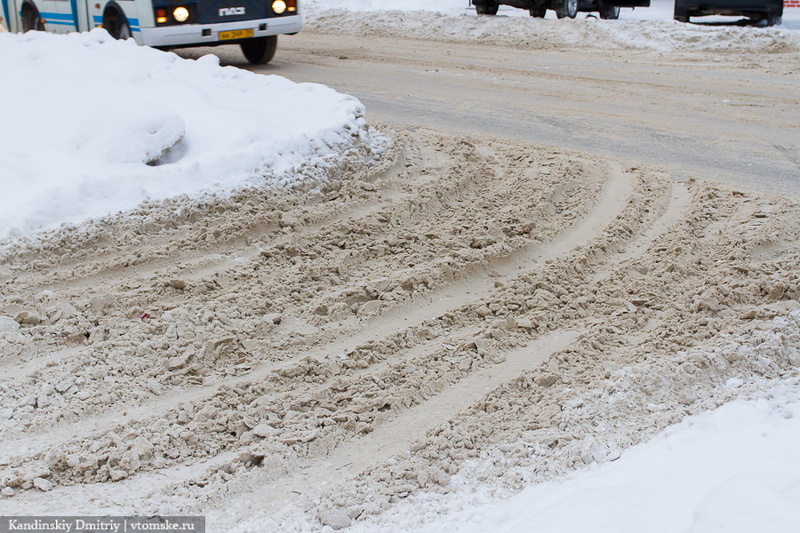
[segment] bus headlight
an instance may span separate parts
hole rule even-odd
[[[187,24],[197,23],[197,3],[188,2],[182,5],[174,5],[166,6],[162,5],[154,6],[154,12],[156,24],[160,26],[166,25]],[[154,3],[160,3],[164,0],[154,0]]]
[[[287,3],[283,0],[275,0],[272,4],[272,9],[274,13],[278,14],[282,14],[286,11],[287,7]]]
[[[189,10],[185,7],[181,6],[174,9],[173,14],[173,18],[178,22],[184,22],[188,19],[190,15]]]

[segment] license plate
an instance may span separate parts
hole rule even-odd
[[[219,40],[228,40],[250,38],[254,36],[254,29],[242,29],[240,30],[235,30],[219,32],[218,36]]]

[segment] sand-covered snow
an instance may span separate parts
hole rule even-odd
[[[211,56],[192,61],[92,34],[67,36],[0,36],[0,57],[18,74],[7,89],[25,104],[8,110],[17,129],[2,129],[4,232],[19,233],[0,249],[0,514],[193,514],[207,516],[208,532],[609,531],[687,532],[795,531],[798,520],[798,365],[800,361],[800,203],[792,194],[776,195],[621,158],[486,134],[367,124],[360,101],[327,88],[220,66]],[[476,17],[473,11],[391,11],[359,12],[355,1],[343,0],[335,11],[309,5],[306,29],[312,34],[335,33],[411,39],[421,50],[431,40],[558,50],[575,59],[586,44],[630,51],[641,62],[714,63],[737,57],[728,75],[738,108],[726,115],[726,125],[758,120],[757,94],[773,94],[770,83],[748,85],[739,74],[776,71],[782,88],[797,76],[780,62],[798,57],[797,32],[790,27],[754,28],[679,25],[669,20],[532,20],[523,16]],[[636,104],[652,94],[668,94],[658,114],[681,104],[682,94],[664,82],[636,89],[628,74],[601,80]],[[485,65],[458,74],[504,76],[524,94],[526,71]],[[704,91],[716,97],[710,76],[692,84],[692,107]],[[792,128],[791,93],[779,104],[781,129]],[[368,59],[324,49],[318,62]],[[55,86],[72,95],[71,104],[41,98]],[[103,90],[82,90],[75,68]],[[740,142],[735,130],[719,139],[725,150]],[[118,112],[97,118],[95,103]],[[546,91],[558,82],[540,73]],[[617,121],[644,116],[615,113]]]

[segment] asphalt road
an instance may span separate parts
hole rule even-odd
[[[212,50],[228,63],[246,67],[256,72],[281,75],[298,82],[318,82],[359,98],[366,105],[369,120],[404,127],[424,126],[446,132],[490,135],[665,167],[677,179],[712,179],[739,186],[800,195],[800,74],[791,67],[799,58],[782,54],[739,56],[722,53],[667,55],[655,52],[585,51],[531,51],[479,44],[469,45],[392,38],[325,35],[307,33],[281,37],[277,56],[268,66],[248,67],[234,46]],[[201,49],[181,53],[191,57],[210,51]]]

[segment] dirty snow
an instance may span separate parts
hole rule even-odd
[[[538,532],[543,533],[709,533],[796,532],[800,526],[800,456],[796,453],[800,442],[800,372],[795,371],[783,379],[746,384],[741,378],[729,378],[722,387],[739,393],[736,398],[714,410],[687,418],[644,443],[631,447],[599,465],[591,460],[589,467],[559,480],[537,483],[508,499],[499,499],[475,480],[460,480],[460,492],[448,497],[426,494],[408,500],[379,521],[363,523],[349,531],[362,533],[393,532],[437,533],[442,531],[516,533]],[[775,318],[768,334],[787,341],[795,364],[800,363],[800,312],[795,311],[789,319]],[[766,356],[763,346],[756,350]]]
[[[800,527],[798,332],[798,205],[791,200],[673,181],[650,168],[609,171],[623,165],[522,146],[414,131],[372,170],[368,169],[384,142],[365,125],[361,103],[329,89],[222,67],[211,56],[192,62],[93,33],[70,37],[0,35],[0,55],[21,82],[8,88],[22,105],[9,110],[18,130],[0,133],[2,144],[0,231],[16,236],[133,208],[143,201],[181,197],[137,216],[120,215],[82,234],[66,227],[17,248],[11,240],[0,258],[1,399],[0,513],[208,513],[213,530],[407,532],[411,531],[708,532],[797,531]],[[791,15],[782,28],[687,26],[668,20],[669,9],[624,11],[622,21],[532,21],[519,9],[492,20],[448,1],[437,14],[383,12],[388,3],[344,1],[310,8],[308,30],[412,34],[425,38],[488,42],[491,34],[514,46],[583,46],[586,42],[656,51],[727,51],[765,54],[799,49]],[[525,366],[531,345],[556,332],[575,343],[548,350],[540,364]],[[449,392],[436,424],[426,427],[415,413]],[[273,194],[208,195],[268,185]],[[62,87],[70,106],[45,98],[45,88]],[[321,186],[286,194],[299,176]],[[325,173],[335,166],[348,169],[338,182]],[[94,83],[117,98],[84,90]],[[189,202],[190,195],[205,195],[206,204]]]

